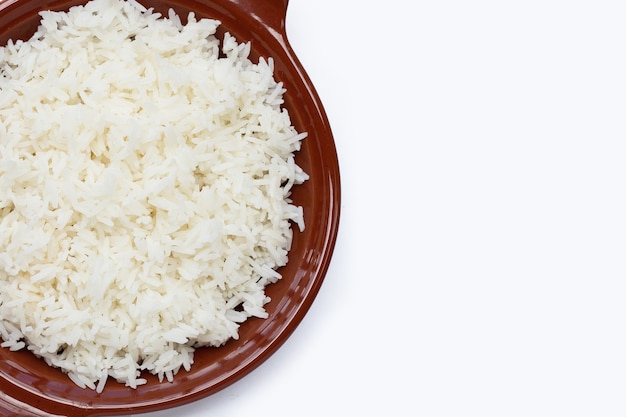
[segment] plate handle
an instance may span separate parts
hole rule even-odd
[[[249,11],[251,17],[257,22],[268,29],[275,36],[279,38],[283,38],[286,36],[285,29],[285,22],[287,9],[289,0],[231,0],[241,10],[245,10]]]

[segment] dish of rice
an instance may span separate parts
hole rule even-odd
[[[42,11],[40,27],[30,40],[10,42],[0,49],[0,332],[3,348],[14,350],[26,349],[66,373],[78,385],[102,392],[109,376],[133,389],[145,383],[142,372],[154,373],[162,381],[172,381],[179,369],[191,369],[196,347],[218,347],[238,337],[238,327],[250,317],[267,318],[265,287],[281,278],[278,268],[287,264],[294,224],[304,230],[303,211],[289,200],[293,187],[307,180],[307,175],[294,161],[306,133],[296,131],[283,104],[284,85],[274,79],[272,58],[250,61],[250,43],[240,43],[226,32],[223,39],[216,38],[219,21],[188,16],[184,25],[174,11],[165,17],[132,0],[95,0],[64,12]]]

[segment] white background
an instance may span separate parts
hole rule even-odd
[[[335,254],[323,287],[305,320],[282,348],[253,373],[219,393],[189,405],[142,415],[146,417],[253,416],[355,416],[486,417],[625,416],[626,406],[626,2],[602,0],[447,1],[291,0],[287,17],[288,37],[316,86],[332,124],[340,160],[343,195],[341,225]]]

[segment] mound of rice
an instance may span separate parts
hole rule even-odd
[[[217,347],[238,336],[239,325],[250,317],[267,318],[265,286],[281,278],[276,269],[286,264],[292,238],[291,224],[304,228],[302,210],[289,199],[292,187],[308,178],[293,158],[306,134],[296,132],[283,105],[284,86],[274,80],[272,59],[249,60],[250,46],[226,34],[221,41],[215,35],[219,22],[189,15],[186,25],[171,10],[167,18],[133,1],[95,0],[66,12],[44,12],[37,32],[29,41],[10,42],[0,50],[0,322],[1,346],[13,350],[25,348],[67,373],[76,384],[101,392],[109,376],[133,388],[147,382],[141,375],[144,370],[170,382],[181,368],[190,369],[197,346]]]

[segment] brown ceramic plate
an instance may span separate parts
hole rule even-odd
[[[183,17],[193,10],[197,16],[217,19],[222,22],[222,31],[227,30],[240,41],[252,41],[252,59],[271,56],[275,62],[275,75],[286,87],[285,103],[296,129],[310,133],[297,157],[297,162],[310,176],[310,180],[294,189],[293,198],[296,204],[303,206],[307,230],[301,233],[296,231],[288,265],[281,269],[283,280],[269,286],[266,291],[272,300],[267,306],[269,319],[250,319],[241,326],[239,339],[219,348],[198,349],[191,372],[180,371],[173,383],[159,383],[155,376],[145,375],[149,382],[135,390],[111,381],[102,394],[77,387],[60,371],[49,367],[27,351],[12,352],[0,348],[0,415],[81,417],[101,415],[117,415],[161,410],[200,399],[228,386],[257,367],[281,346],[302,320],[318,292],[328,268],[338,229],[340,198],[339,168],[331,129],[316,91],[288,43],[285,31],[285,18],[288,0],[139,0],[145,5],[165,14],[170,7]],[[40,10],[65,10],[87,0],[0,0],[0,44],[4,45],[10,39],[28,39],[38,26]]]

